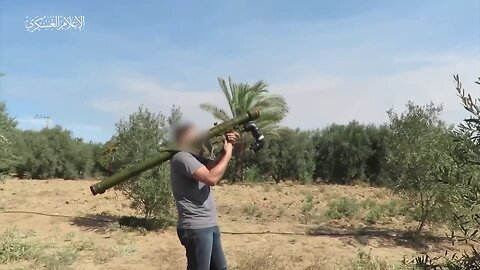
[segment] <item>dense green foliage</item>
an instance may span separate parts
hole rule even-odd
[[[387,146],[385,140],[387,131],[384,126],[377,127],[373,125],[363,125],[354,121],[346,125],[338,125],[334,124],[322,130],[317,130],[314,134],[313,139],[316,152],[316,159],[315,178],[325,179],[330,182],[344,184],[350,184],[356,180],[362,180],[367,181],[373,184],[382,184],[385,180],[384,163],[386,158]]]
[[[463,106],[469,114],[469,118],[459,125],[454,131],[455,137],[455,146],[452,156],[455,161],[455,166],[446,167],[443,172],[449,177],[444,177],[445,183],[449,189],[448,193],[450,198],[455,206],[455,211],[453,214],[453,223],[452,242],[458,241],[480,243],[480,235],[478,233],[480,229],[480,173],[479,169],[480,161],[480,99],[474,98],[465,92],[457,74],[454,78],[457,84],[457,91]],[[435,270],[459,270],[480,269],[480,253],[472,246],[472,250],[466,250],[461,254],[442,258],[425,256],[417,259],[418,264],[422,269]],[[480,78],[476,83],[480,85]]]
[[[58,178],[73,179],[91,177],[102,171],[97,161],[102,144],[85,143],[80,139],[73,137],[71,132],[58,126],[51,129],[44,129],[40,131],[23,131],[16,129],[16,123],[14,119],[7,114],[5,104],[0,103],[0,174],[12,173],[22,177],[43,179],[48,178]]]
[[[112,138],[110,143],[114,145],[114,150],[109,152],[107,157],[108,163],[108,167],[115,172],[144,160],[157,152],[165,146],[167,142],[169,123],[176,121],[180,118],[180,112],[174,109],[168,120],[164,115],[153,113],[144,108],[140,107],[138,111],[130,115],[127,121],[119,121],[116,125],[116,133]],[[116,187],[124,193],[132,201],[132,207],[140,211],[147,217],[154,217],[166,221],[172,220],[173,199],[169,186],[169,168],[167,163],[152,169]]]
[[[13,138],[14,129],[16,125],[16,121],[8,115],[5,104],[2,102],[0,102],[0,176],[4,174],[9,173],[11,168],[15,165],[16,161],[16,156],[14,151]]]
[[[442,108],[431,104],[424,106],[417,106],[410,102],[406,106],[406,111],[399,115],[391,110],[388,112],[390,120],[388,140],[390,151],[387,161],[387,167],[391,180],[391,188],[406,197],[414,210],[414,217],[420,222],[416,232],[421,231],[425,224],[431,221],[444,219],[448,212],[449,200],[448,196],[450,188],[444,183],[444,168],[450,168],[455,164],[451,154],[453,143],[451,128],[438,118]]]
[[[313,174],[315,167],[315,155],[313,142],[311,133],[298,130],[293,130],[285,128],[277,130],[277,136],[270,137],[267,141],[267,145],[260,152],[253,155],[250,152],[251,157],[247,165],[250,173],[253,167],[260,174],[265,178],[272,178],[277,182],[288,179],[293,180],[299,180],[303,183],[310,182],[313,178]],[[247,180],[251,180],[249,176],[247,172]]]
[[[17,131],[15,135],[15,144],[17,158],[17,162],[14,168],[17,175],[24,177],[41,179],[52,178],[57,178],[74,179],[91,177],[102,171],[98,164],[96,159],[101,148],[101,144],[89,143],[85,143],[80,139],[73,137],[71,132],[58,126],[51,129],[44,129],[40,131]]]

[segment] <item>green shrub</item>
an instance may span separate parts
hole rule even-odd
[[[0,156],[0,177],[4,175],[9,173],[17,162],[16,152],[14,146],[13,133],[16,125],[16,121],[11,117],[7,113],[5,104],[2,102],[0,102]]]
[[[243,213],[251,217],[260,218],[262,215],[262,213],[259,208],[255,205],[247,205],[242,209],[242,213]]]
[[[425,106],[418,106],[410,102],[406,105],[406,110],[399,115],[391,109],[388,113],[390,119],[388,141],[391,152],[388,157],[387,165],[390,176],[392,189],[404,197],[410,203],[412,217],[419,222],[415,233],[419,233],[426,224],[435,221],[444,221],[450,211],[449,198],[448,194],[452,192],[451,188],[445,185],[445,180],[450,177],[449,170],[455,164],[451,154],[453,143],[450,129],[439,117],[442,110],[442,106],[436,106],[432,103]]]
[[[415,267],[412,266],[399,264],[395,265],[390,264],[383,260],[373,257],[370,252],[366,252],[362,250],[359,250],[355,259],[351,261],[351,263],[347,266],[346,270],[415,270]]]
[[[402,200],[398,200],[394,199],[387,202],[389,203],[384,204],[387,216],[392,217],[400,216],[404,216],[408,214],[408,204]]]
[[[39,258],[39,262],[44,265],[45,268],[49,270],[59,270],[66,269],[66,267],[74,263],[77,258],[77,251],[71,248],[67,247],[57,251],[52,254],[46,255],[44,255]]]
[[[305,201],[303,206],[302,207],[301,211],[304,215],[310,212],[314,207],[314,203],[313,201],[314,197],[312,193],[307,193],[305,196]]]
[[[370,209],[375,207],[379,204],[378,203],[377,201],[370,198],[365,199],[367,200],[362,201],[361,205],[362,207],[362,208],[366,209]]]
[[[172,109],[172,114],[168,120],[164,115],[153,113],[144,108],[140,107],[138,111],[130,115],[127,121],[121,121],[116,124],[116,133],[106,145],[106,157],[107,167],[115,172],[130,166],[146,159],[157,153],[166,146],[170,119],[178,119],[180,113],[177,108]],[[169,169],[168,162],[149,170],[114,188],[121,190],[132,202],[131,206],[149,218],[154,217],[162,221],[162,223],[169,224],[173,217],[173,198],[170,190],[169,177]]]
[[[333,124],[322,130],[317,130],[313,136],[313,140],[316,150],[315,167],[315,178],[320,178],[334,183],[345,184],[351,184],[356,180],[367,180],[371,183],[376,184],[382,184],[385,180],[386,175],[384,166],[387,150],[387,145],[385,141],[387,130],[384,126],[377,127],[372,125],[363,125],[355,121],[353,121],[347,125],[341,125]]]
[[[260,182],[262,179],[262,174],[259,168],[255,166],[250,166],[252,167],[248,167],[245,171],[245,179],[249,182]]]
[[[18,232],[14,229],[7,229],[0,237],[0,263],[4,264],[17,261],[24,260],[29,260],[36,259],[41,252],[40,246],[32,242],[27,240],[27,236]]]
[[[340,199],[329,202],[327,211],[325,212],[326,216],[331,219],[350,218],[355,216],[358,212],[360,208],[360,206],[357,201],[357,200],[345,197],[343,197]]]
[[[372,223],[372,224],[376,223],[381,220],[382,217],[384,213],[382,207],[376,206],[378,207],[374,207],[367,212],[365,219],[368,223]]]
[[[252,155],[249,162],[259,168],[262,174],[266,176],[271,177],[277,182],[283,181],[288,179],[293,180],[297,180],[304,184],[312,182],[315,165],[315,152],[310,132],[306,132],[298,130],[294,130],[286,128],[283,128],[276,131],[276,136],[270,136],[264,148],[259,152]]]

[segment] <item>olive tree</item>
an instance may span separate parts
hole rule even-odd
[[[439,118],[442,108],[431,103],[425,106],[419,106],[409,102],[406,106],[406,111],[399,114],[392,110],[388,111],[390,132],[387,139],[390,150],[387,159],[387,165],[391,180],[391,186],[394,190],[403,195],[408,200],[413,211],[413,216],[419,223],[415,233],[420,233],[424,226],[430,222],[442,218],[448,212],[449,188],[444,182],[445,174],[454,162],[450,152],[452,148],[452,139],[449,127]]]
[[[249,166],[247,173],[253,168],[258,169],[261,174],[265,176],[271,177],[277,182],[288,179],[297,180],[306,183],[312,181],[315,167],[315,151],[313,145],[311,132],[308,132],[286,128],[280,128],[277,132],[277,136],[273,136],[266,139],[267,141],[266,146],[260,151],[254,154],[247,166]]]
[[[455,207],[452,232],[451,236],[453,244],[457,241],[467,242],[480,243],[480,234],[478,233],[480,229],[480,173],[479,169],[480,161],[480,99],[473,97],[465,91],[458,75],[454,75],[457,93],[461,100],[461,103],[470,116],[454,129],[454,139],[455,147],[452,155],[456,162],[456,166],[450,169],[450,177],[444,179],[450,189],[449,191]],[[420,269],[431,270],[461,270],[480,269],[480,253],[472,244],[472,249],[451,255],[439,257],[431,257],[427,255],[417,258],[416,262]],[[476,83],[480,86],[480,77]]]
[[[328,181],[341,184],[350,184],[356,180],[367,180],[371,183],[377,184],[383,182],[384,178],[384,167],[385,157],[387,149],[385,140],[386,134],[386,128],[383,126],[366,125],[353,121],[346,125],[341,125],[333,124],[321,130],[317,130],[314,134],[313,139],[316,152],[316,161],[315,176]]]
[[[174,108],[172,114],[169,118],[160,113],[154,113],[145,108],[140,107],[137,111],[129,116],[127,120],[121,120],[116,125],[116,132],[105,148],[107,166],[112,173],[116,172],[146,159],[159,151],[165,146],[167,142],[170,123],[177,122],[181,115],[179,110]],[[133,208],[141,212],[147,217],[153,217],[165,221],[171,221],[173,214],[173,199],[170,191],[168,163],[166,163],[151,169],[116,187],[131,200]]]
[[[11,169],[16,162],[14,150],[14,144],[12,138],[14,130],[16,123],[14,119],[8,115],[5,104],[2,102],[0,102],[0,175],[2,175],[10,172]]]

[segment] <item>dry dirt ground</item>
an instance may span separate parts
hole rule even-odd
[[[452,247],[442,236],[420,244],[399,237],[406,228],[414,225],[401,217],[388,216],[384,212],[376,222],[367,222],[361,217],[365,211],[357,209],[356,218],[329,219],[325,214],[329,202],[344,197],[350,197],[365,205],[376,205],[396,200],[383,189],[356,186],[265,184],[261,185],[227,185],[215,187],[223,243],[230,266],[235,266],[267,256],[273,261],[272,268],[293,269],[344,269],[343,265],[356,256],[358,250],[363,249],[384,260],[398,262],[405,258],[411,258],[425,251],[431,253],[442,252]],[[185,269],[184,251],[177,239],[175,228],[158,231],[127,230],[118,226],[117,217],[136,214],[128,207],[128,201],[120,194],[110,191],[102,195],[92,196],[87,188],[95,181],[37,180],[6,180],[0,187],[0,235],[7,230],[24,236],[24,241],[32,241],[61,254],[50,261],[46,260],[43,265],[26,261],[21,261],[0,265],[0,269],[117,269]],[[69,249],[71,253],[60,253]]]

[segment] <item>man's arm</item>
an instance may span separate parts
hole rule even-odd
[[[192,177],[196,180],[210,186],[215,186],[221,179],[224,174],[230,160],[231,160],[233,149],[233,145],[240,135],[236,132],[227,133],[226,138],[224,142],[224,147],[222,156],[211,164],[212,165],[203,166],[198,169],[193,173]]]
[[[226,170],[228,164],[232,156],[232,151],[225,151],[223,155],[213,163],[215,164],[210,168],[203,166],[196,170],[192,176],[196,180],[210,186],[214,186],[220,181]]]

